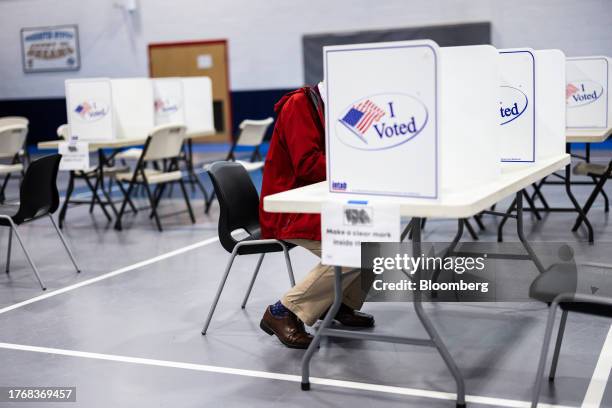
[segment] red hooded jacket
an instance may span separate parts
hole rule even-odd
[[[277,117],[264,168],[259,213],[262,238],[321,240],[320,216],[316,214],[278,213],[268,213],[263,210],[264,197],[270,195],[326,180],[325,137],[324,133],[323,106],[317,108],[310,99],[309,92],[313,90],[318,93],[318,89],[305,87],[286,94],[274,107]]]

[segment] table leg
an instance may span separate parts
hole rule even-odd
[[[517,225],[517,234],[526,251],[540,273],[544,273],[545,269],[526,238],[524,234],[523,219],[523,190],[516,193],[516,207],[517,215],[516,213]]]
[[[63,228],[63,225],[67,210],[70,198],[74,189],[74,171],[69,171],[69,181],[68,186],[62,207],[60,211],[59,218],[59,225],[60,229]]]
[[[320,325],[315,335],[302,360],[302,372],[301,389],[305,391],[310,389],[309,375],[310,369],[310,361],[321,340],[325,328],[330,326],[334,317],[340,308],[342,301],[342,274],[341,267],[337,266],[334,266],[334,300],[323,321]]]
[[[565,186],[566,192],[575,209],[578,214],[578,220],[583,220],[587,228],[588,232],[588,243],[594,243],[593,233],[593,229],[591,224],[576,199],[571,190],[571,162],[565,167]],[[566,143],[566,152],[569,153],[571,152],[571,148],[569,143]]]
[[[419,289],[419,283],[421,276],[421,270],[420,268],[415,271],[415,278],[417,283],[413,301],[413,305],[416,313],[419,319],[441,356],[455,380],[457,389],[457,407],[465,407],[465,385],[463,377],[457,366],[437,331],[423,310],[422,301],[422,295]],[[412,239],[412,250],[413,256],[420,256],[422,251],[421,246],[421,232],[420,223],[417,221],[412,229],[413,238]]]

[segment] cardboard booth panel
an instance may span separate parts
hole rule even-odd
[[[116,131],[115,126],[114,113],[112,107],[112,91],[110,79],[106,78],[93,78],[89,79],[65,80],[66,103],[68,123],[71,134],[77,136],[79,140],[111,140],[115,138]]]
[[[188,135],[196,136],[200,134],[213,133],[215,129],[213,115],[212,83],[209,77],[184,77],[180,78],[183,87],[184,103],[184,117]]]
[[[536,127],[535,123],[536,113],[536,83],[535,68],[536,62],[534,50],[529,48],[520,49],[506,49],[500,50],[500,74],[501,78],[500,91],[500,97],[497,107],[497,116],[499,125],[501,162],[535,162],[536,134]]]
[[[152,79],[154,94],[155,126],[174,123],[175,124],[185,124],[185,118],[184,100],[183,89],[183,85],[180,78],[165,78],[161,79]]]
[[[462,189],[494,179],[500,175],[499,149],[497,104],[499,100],[499,55],[497,49],[486,44],[478,46],[444,47],[440,49],[441,62],[440,147],[440,164],[441,184],[443,192],[452,189]]]
[[[535,100],[536,122],[536,159],[544,159],[565,153],[565,79],[566,75],[565,64],[565,54],[559,50],[536,50],[536,96]]]
[[[439,47],[432,40],[394,42],[324,47],[323,52],[327,101],[326,108],[327,177],[330,192],[404,196],[427,198],[437,198],[439,185],[438,128],[439,119],[440,63]]]
[[[146,138],[155,125],[153,99],[153,87],[149,78],[127,78],[125,79],[111,79],[112,93],[112,103],[117,125],[117,138]]]
[[[610,91],[609,82],[612,77],[612,59],[602,56],[594,56],[590,57],[578,57],[568,58],[566,62],[567,80],[566,88],[567,128],[572,129],[606,129],[611,126],[612,110],[612,103],[610,103]]]

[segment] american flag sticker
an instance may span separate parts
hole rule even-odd
[[[568,99],[574,94],[579,91],[579,88],[574,85],[575,84],[569,83],[568,83],[566,87],[566,99]]]
[[[368,143],[365,137],[365,133],[369,130],[373,123],[378,121],[385,115],[384,111],[370,100],[367,99],[357,104],[352,106],[348,111],[339,121],[344,125],[363,142],[367,144]]]
[[[76,114],[77,112],[81,117],[85,117],[86,116],[88,112],[90,112],[92,108],[90,104],[87,102],[83,102],[83,103],[77,106],[75,110]]]

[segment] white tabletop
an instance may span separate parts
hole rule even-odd
[[[136,146],[144,144],[147,138],[121,138],[119,139],[109,140],[87,141],[89,144],[89,150],[92,151],[93,150],[110,148],[110,149]],[[65,142],[64,138],[59,140],[46,141],[38,143],[37,147],[42,150],[47,149],[52,149],[57,150],[60,142]]]
[[[603,142],[609,138],[612,134],[612,127],[607,129],[566,129],[566,142],[571,143],[599,143]]]
[[[532,165],[524,165],[504,171],[498,179],[492,182],[461,191],[442,191],[442,198],[438,200],[395,197],[360,196],[345,194],[329,194],[327,181],[264,197],[264,208],[267,212],[298,213],[320,213],[322,203],[330,199],[349,200],[367,200],[371,202],[379,201],[399,203],[400,207],[400,212],[402,216],[430,218],[466,218],[477,214],[503,199],[563,168],[570,163],[570,155],[565,154],[542,160]]]
[[[142,145],[146,142],[146,137],[140,137],[136,138],[121,138],[110,140],[106,140],[88,141],[89,145],[89,150],[92,151],[99,149],[113,149],[137,146]],[[64,142],[64,139],[59,139],[57,140],[38,142],[37,148],[43,150],[50,149],[57,150],[59,143]],[[185,137],[187,139],[193,139],[197,140],[211,136],[215,134],[213,130],[209,131],[204,131],[191,133],[187,133]]]

